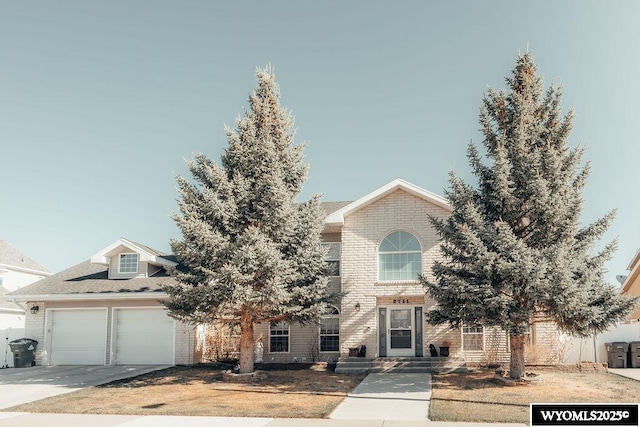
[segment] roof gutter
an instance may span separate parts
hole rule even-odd
[[[47,294],[17,295],[11,297],[18,302],[41,301],[75,301],[98,300],[123,300],[164,299],[170,297],[166,292],[122,292],[120,293],[91,293],[69,294]]]
[[[0,267],[6,268],[7,269],[26,273],[42,275],[43,276],[49,276],[53,275],[53,273],[46,271],[32,269],[20,267],[12,265],[6,264],[0,264]]]

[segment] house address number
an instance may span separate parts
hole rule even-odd
[[[393,304],[409,304],[410,302],[410,300],[408,299],[393,299]]]

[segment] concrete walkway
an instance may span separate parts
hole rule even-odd
[[[344,400],[330,415],[330,419],[353,420],[410,420],[423,421],[428,420],[428,412],[431,395],[431,374],[423,373],[379,373],[377,374],[369,374]]]
[[[608,368],[608,372],[621,376],[640,381],[640,369],[632,368]]]

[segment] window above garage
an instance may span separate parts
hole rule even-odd
[[[119,256],[118,273],[138,273],[138,253],[121,253]]]
[[[121,238],[92,256],[90,261],[94,264],[102,264],[108,267],[108,279],[126,279],[156,276],[165,272],[167,268],[175,267],[178,264],[168,255],[147,246]]]

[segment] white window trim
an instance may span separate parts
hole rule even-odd
[[[330,261],[337,261],[338,263],[338,275],[332,275],[328,277],[340,277],[341,275],[341,243],[339,242],[323,242],[322,245],[328,248],[329,248],[329,250],[325,259],[325,261],[329,262]],[[336,245],[338,248],[338,257],[336,258],[329,257],[330,249],[332,245]]]
[[[287,331],[288,347],[287,345],[288,350],[286,352],[284,351],[272,351],[271,346],[271,338],[274,337],[282,337],[285,335],[272,335],[271,332],[271,324],[269,324],[269,353],[278,354],[289,354],[291,351],[291,325],[287,323]],[[282,322],[278,322],[276,323],[280,323]]]
[[[385,234],[384,238],[378,243],[377,250],[377,283],[384,284],[409,283],[418,283],[420,282],[419,278],[411,279],[397,279],[385,280],[381,278],[380,255],[391,254],[414,254],[418,253],[420,256],[420,270],[419,274],[423,274],[423,244],[415,233],[405,230],[395,230]],[[398,232],[406,233],[414,237],[420,246],[420,251],[380,251],[380,247],[383,241],[392,234]]]
[[[324,315],[320,318],[338,318],[338,349],[333,351],[324,351],[321,349],[322,331],[321,326],[318,327],[318,349],[319,353],[336,353],[340,351],[340,343],[341,339],[340,328],[340,310],[336,307],[332,306],[338,313],[336,314]],[[326,336],[335,336],[335,334],[323,334]]]
[[[132,252],[124,252],[118,254],[118,273],[121,274],[134,274],[138,273],[139,269],[139,260],[140,258],[138,253]],[[135,255],[136,257],[135,271],[127,271],[125,272],[121,271],[122,262],[122,255]]]
[[[465,325],[464,325],[460,328],[461,338],[462,350],[463,352],[472,353],[482,353],[485,351],[486,345],[486,335],[485,331],[486,329],[483,325],[482,327],[482,349],[480,350],[468,350],[465,348],[464,341],[464,336],[467,335],[479,335],[479,333],[465,333],[464,330]]]

